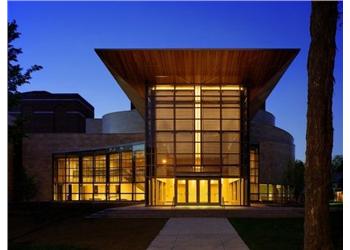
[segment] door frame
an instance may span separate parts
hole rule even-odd
[[[177,177],[179,178],[175,178],[175,206],[179,205],[182,206],[202,206],[200,205],[209,206],[216,206],[221,205],[221,185],[220,178],[200,177]],[[205,202],[200,202],[200,181],[202,180],[207,180],[208,184],[208,202],[204,203]],[[211,191],[210,180],[217,180],[218,182],[218,202],[211,202]],[[188,189],[189,185],[189,180],[195,180],[196,182],[196,202],[189,202],[189,193]],[[185,202],[178,202],[178,181],[181,180],[185,180]]]

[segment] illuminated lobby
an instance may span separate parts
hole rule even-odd
[[[291,195],[288,184],[282,181],[282,169],[271,161],[279,162],[278,155],[273,156],[280,148],[264,131],[254,132],[255,120],[267,123],[260,127],[274,126],[274,117],[265,111],[265,101],[297,54],[298,49],[96,49],[96,52],[127,96],[144,122],[144,141],[100,149],[72,152],[56,153],[53,158],[54,200],[63,201],[144,201],[147,206],[249,206],[251,202],[289,199]],[[294,145],[291,138],[291,142],[280,141],[289,147],[284,159],[294,160]],[[254,139],[255,133],[258,138],[266,137],[262,143]]]

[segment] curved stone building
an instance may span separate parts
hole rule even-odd
[[[259,173],[258,176],[259,188],[257,192],[260,195],[254,194],[251,189],[251,200],[268,201],[266,200],[275,201],[279,201],[285,199],[289,199],[290,193],[288,189],[288,184],[285,179],[287,168],[295,161],[295,149],[293,137],[286,131],[275,126],[275,119],[274,115],[264,110],[259,110],[250,123],[250,137],[251,153],[254,149],[258,154]]]

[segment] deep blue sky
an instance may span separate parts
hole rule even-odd
[[[20,58],[20,63],[24,66],[39,64],[44,67],[43,71],[34,74],[30,85],[22,87],[20,91],[43,90],[54,92],[78,92],[95,107],[95,116],[99,117],[108,112],[130,109],[130,102],[95,53],[93,48],[256,48],[301,48],[300,52],[268,99],[266,108],[276,116],[276,125],[290,132],[295,138],[296,158],[304,160],[305,156],[306,109],[307,97],[307,55],[309,43],[309,29],[310,2],[271,2],[267,3],[257,2],[194,2],[188,3],[180,2],[154,3],[115,2],[9,2],[9,20],[16,19],[22,36],[15,44],[23,49],[24,53]],[[342,154],[343,77],[342,73],[343,63],[342,26],[338,24],[337,41],[337,52],[335,70],[335,85],[333,110],[334,120],[334,145],[333,154]]]

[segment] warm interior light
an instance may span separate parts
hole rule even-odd
[[[197,85],[196,87],[195,85],[195,166],[194,168],[195,172],[200,172],[201,168],[201,86]]]
[[[170,85],[159,85],[155,86],[155,89],[158,90],[173,90],[174,88],[174,86]]]
[[[195,88],[192,86],[176,86],[176,90],[192,90]]]
[[[162,163],[165,164],[167,163],[167,160],[166,159],[162,159]]]

